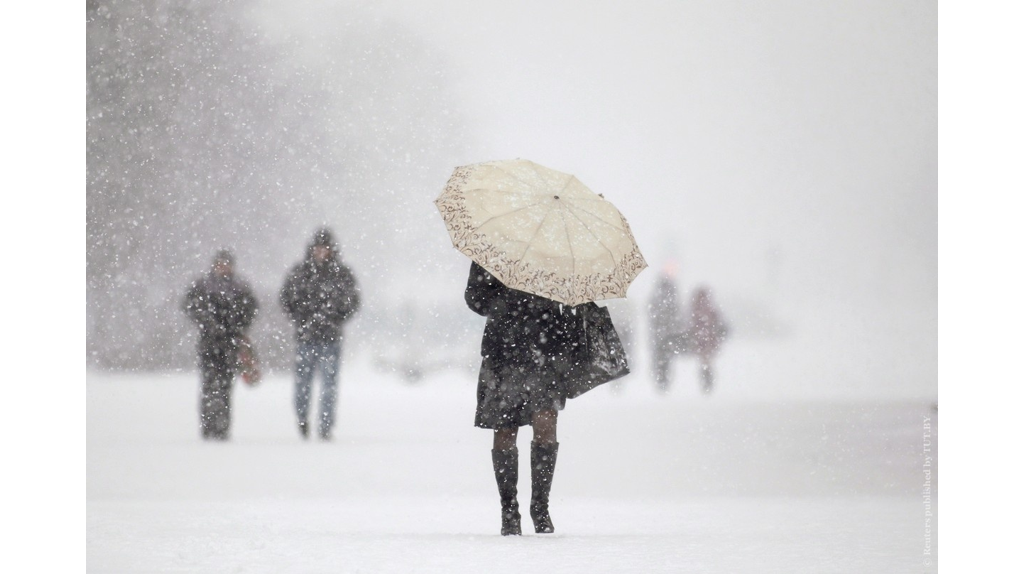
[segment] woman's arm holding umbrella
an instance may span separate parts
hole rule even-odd
[[[499,289],[496,279],[481,266],[474,262],[471,265],[469,277],[465,293],[465,300],[469,308],[478,314],[486,317],[491,314],[492,305],[498,300]]]

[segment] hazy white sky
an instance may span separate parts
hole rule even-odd
[[[470,122],[474,138],[464,162],[523,157],[578,175],[587,185],[613,198],[631,220],[655,264],[673,244],[704,274],[729,278],[734,274],[714,263],[722,259],[755,264],[770,244],[816,260],[816,267],[835,259],[850,261],[887,256],[935,274],[937,82],[936,5],[929,2],[604,2],[416,2],[385,0],[364,7],[401,23],[447,60],[457,101],[452,102]],[[328,30],[341,24],[326,17],[325,0],[286,2],[299,23]]]
[[[749,300],[787,316],[815,340],[829,340],[862,356],[887,354],[892,361],[912,361],[920,384],[934,385],[937,317],[937,5],[926,1],[647,1],[628,2],[562,1],[492,2],[462,0],[430,3],[384,0],[363,5],[363,9],[402,25],[445,63],[454,106],[467,122],[470,140],[457,164],[522,157],[577,176],[583,183],[612,200],[625,213],[652,268],[638,279],[630,293],[645,296],[657,272],[670,256],[680,261],[683,288],[707,281],[725,296]],[[292,34],[330,34],[342,25],[326,0],[274,0],[268,13],[291,22]],[[422,199],[432,201],[454,166],[437,166],[438,188]]]

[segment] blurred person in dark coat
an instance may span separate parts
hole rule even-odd
[[[478,381],[475,426],[493,430],[492,464],[498,487],[502,511],[501,535],[521,535],[521,521],[518,502],[518,450],[516,444],[519,427],[529,425],[533,428],[530,459],[531,477],[531,496],[530,513],[537,533],[552,533],[554,529],[549,512],[548,503],[559,445],[556,435],[558,412],[564,408],[568,396],[574,344],[580,340],[582,321],[570,307],[549,299],[507,287],[474,261],[471,267],[464,300],[472,311],[487,318],[481,345],[482,362]]]
[[[689,317],[689,323],[686,333],[687,348],[699,358],[702,391],[707,394],[713,390],[714,376],[712,361],[718,353],[728,333],[728,328],[722,317],[719,309],[712,299],[710,291],[707,287],[699,287],[693,294]]]
[[[343,338],[342,327],[360,308],[360,293],[353,273],[340,259],[339,249],[330,230],[326,227],[318,230],[308,247],[305,258],[291,270],[280,293],[280,303],[295,327],[296,341],[296,379],[294,401],[300,435],[307,439],[310,433],[309,413],[314,375],[318,371],[323,375],[319,396],[319,416],[316,421],[319,437],[324,440],[331,440],[336,406],[338,377]]]
[[[238,368],[238,351],[246,337],[245,333],[257,315],[258,305],[249,285],[234,274],[234,258],[229,250],[221,250],[216,255],[210,272],[192,283],[183,302],[183,310],[199,327],[200,335],[198,349],[201,378],[200,409],[200,425],[202,437],[207,440],[228,440],[231,414],[230,404],[233,378]]]
[[[678,292],[674,278],[674,267],[669,266],[661,275],[656,284],[648,305],[650,334],[650,344],[652,355],[652,374],[658,390],[667,391],[671,382],[671,362],[674,356],[685,351],[679,347],[683,339],[684,327],[682,310],[680,306]]]

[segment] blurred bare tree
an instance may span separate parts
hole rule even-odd
[[[276,290],[286,269],[302,253],[296,248],[316,226],[343,217],[355,225],[342,236],[373,236],[383,230],[378,199],[370,186],[375,174],[409,162],[409,150],[431,146],[436,138],[451,141],[448,134],[438,135],[428,120],[404,124],[411,117],[443,117],[439,85],[417,59],[417,47],[392,28],[362,29],[338,46],[342,57],[326,68],[300,65],[294,44],[270,42],[251,15],[252,3],[245,0],[208,2],[199,0],[90,0],[87,4],[87,279],[87,365],[107,369],[181,368],[192,364],[191,329],[177,305],[187,282],[206,269],[215,250],[229,246],[239,255],[239,272],[252,280],[262,305],[256,336],[274,343],[262,346],[272,362],[284,364],[288,353],[288,327],[277,308]],[[403,94],[397,84],[422,95],[404,103],[408,110],[393,117],[372,102],[383,102],[397,113]],[[394,187],[416,187],[405,176],[389,191],[389,201],[402,202]],[[430,170],[417,165],[397,174],[422,174]],[[409,65],[391,65],[404,57]]]

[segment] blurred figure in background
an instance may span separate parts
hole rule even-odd
[[[605,301],[620,339],[629,364],[633,364],[636,356],[636,336],[634,324],[634,308],[631,300],[624,299],[613,299]],[[613,393],[620,393],[624,388],[626,378],[617,378],[608,384]]]
[[[674,278],[675,272],[675,265],[668,264],[658,280],[648,306],[652,356],[652,366],[653,376],[658,389],[667,392],[670,382],[670,368],[672,357],[683,351],[679,346],[684,329],[682,311],[679,304],[678,293]]]
[[[316,232],[304,259],[291,270],[280,293],[280,302],[286,314],[295,325],[297,345],[296,358],[296,381],[294,402],[301,436],[306,440],[310,432],[308,416],[310,406],[314,373],[319,370],[322,376],[319,398],[320,417],[316,420],[320,439],[330,440],[334,419],[337,390],[337,380],[341,354],[342,326],[360,308],[360,293],[354,276],[349,268],[340,261],[340,253],[330,230],[324,226]]]
[[[201,375],[200,426],[203,440],[228,440],[231,414],[230,405],[233,378],[238,368],[239,347],[248,342],[245,333],[256,317],[258,305],[250,287],[246,282],[235,276],[233,254],[227,250],[221,250],[215,256],[211,270],[207,275],[193,282],[184,299],[183,310],[199,327],[200,335],[198,350]]]
[[[713,390],[714,376],[712,365],[712,361],[717,354],[728,333],[728,328],[722,318],[719,310],[711,298],[710,290],[706,287],[700,287],[694,291],[689,317],[689,325],[686,331],[685,344],[688,350],[696,355],[699,359],[702,390],[706,395]]]

